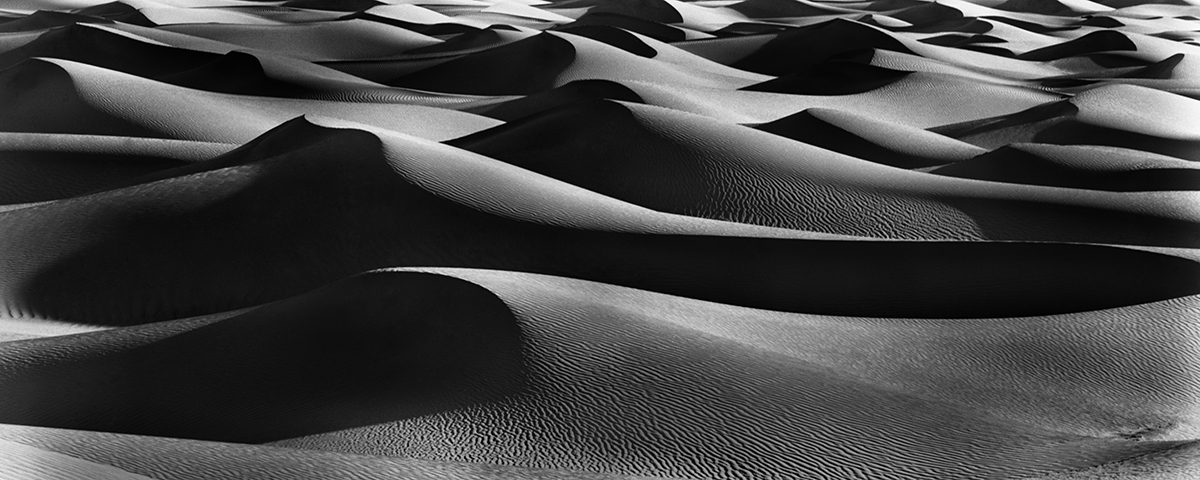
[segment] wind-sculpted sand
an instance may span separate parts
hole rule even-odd
[[[596,479],[1188,479],[1200,476],[1200,30],[1200,3],[1117,0],[687,0],[16,0],[0,4],[0,479],[242,479],[341,478]]]

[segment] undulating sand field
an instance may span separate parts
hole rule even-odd
[[[1200,0],[0,0],[0,479],[284,480],[289,479],[885,479],[1192,480],[1200,478]]]

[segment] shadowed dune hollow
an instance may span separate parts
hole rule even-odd
[[[1195,479],[1200,471],[1200,1],[1170,0],[11,0],[0,3],[0,479],[796,479]]]

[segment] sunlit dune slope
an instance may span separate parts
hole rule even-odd
[[[3,283],[7,308],[21,316],[39,316],[99,324],[141,323],[238,308],[292,295],[365,269],[401,265],[475,266],[565,275],[735,304],[805,312],[926,317],[1014,315],[1076,311],[1158,300],[1195,293],[1200,268],[1188,260],[1120,248],[1054,243],[989,243],[872,241],[664,214],[629,204],[459,149],[413,138],[321,127],[298,119],[223,157],[150,177],[143,183],[82,197],[0,213],[6,270]]]
[[[1122,335],[1129,313],[1115,311],[1087,317],[1025,319],[1019,324],[995,323],[994,334],[957,321],[929,324],[781,315],[563,279],[501,271],[376,272],[358,276],[309,293],[218,321],[175,322],[5,344],[4,386],[10,396],[1,415],[9,422],[218,440],[278,440],[279,445],[457,461],[492,461],[538,468],[549,466],[624,474],[776,476],[789,454],[813,455],[824,460],[803,468],[814,473],[879,457],[890,461],[866,463],[881,475],[910,478],[960,476],[969,471],[997,475],[1026,474],[1116,460],[1172,445],[1156,439],[1189,428],[1196,398],[1188,376],[1171,373],[1196,361],[1186,348],[1130,355],[1195,328],[1190,319],[1177,319],[1149,338]],[[1062,396],[1117,386],[1139,397],[1153,387],[1152,401],[1131,412],[1119,398],[1091,404],[1083,415]],[[627,454],[603,459],[565,448],[536,448],[577,443],[618,447]],[[1076,429],[1120,429],[1104,439],[1064,433]],[[973,389],[1004,391],[1004,380],[1029,392],[986,397]],[[1105,364],[1112,377],[1090,377],[1091,366]],[[1186,301],[1149,306],[1167,312],[1188,306]],[[738,463],[716,461],[715,448]],[[826,424],[819,442],[807,434]],[[1041,420],[1037,427],[1005,417]],[[449,443],[459,444],[458,454],[445,454]],[[1012,373],[998,381],[991,369]],[[891,365],[886,375],[869,365]],[[1124,387],[1129,375],[1144,383]],[[932,342],[914,349],[913,338]],[[719,378],[721,389],[703,387]]]
[[[1195,246],[1197,211],[1189,205],[1196,197],[1189,193],[1117,196],[1100,192],[1074,192],[965,181],[891,168],[746,128],[736,128],[709,119],[661,109],[602,101],[585,101],[548,111],[450,142],[457,146],[649,208],[681,214],[820,232],[888,238],[1037,240]],[[846,123],[866,130],[874,127],[871,122],[845,118]],[[1130,228],[1112,228],[1116,222],[1129,222]],[[560,138],[564,141],[546,142],[546,138]]]
[[[0,0],[0,479],[571,479],[1194,480],[1200,462],[1200,77],[1200,0]]]

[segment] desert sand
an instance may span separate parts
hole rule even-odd
[[[1200,472],[1200,1],[1172,0],[12,0],[0,3],[0,479],[796,479],[1194,479]]]

